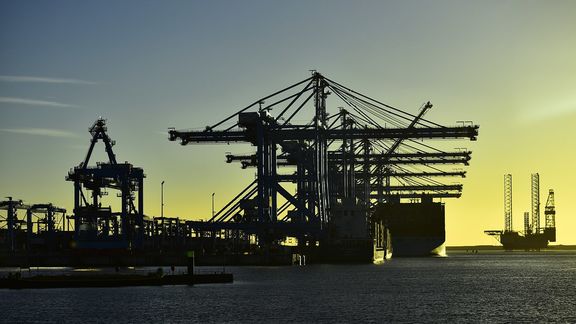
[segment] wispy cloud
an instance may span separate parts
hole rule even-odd
[[[33,128],[17,128],[15,129],[0,129],[1,132],[5,132],[12,133],[30,135],[44,136],[55,137],[66,137],[70,138],[79,136],[77,134],[62,130],[55,129]]]
[[[61,108],[72,108],[77,106],[69,104],[62,103],[50,101],[30,99],[23,98],[9,97],[0,97],[0,103],[17,104],[23,105],[38,106],[50,107]]]
[[[166,131],[154,131],[155,134],[167,137],[168,135],[168,130],[164,130]]]
[[[0,82],[18,82],[22,83],[27,82],[42,83],[65,84],[83,84],[87,85],[98,84],[95,82],[89,81],[76,79],[62,78],[40,77],[36,76],[18,76],[0,75]]]
[[[566,100],[554,103],[550,103],[545,106],[540,106],[529,109],[522,111],[522,114],[517,118],[522,122],[527,122],[527,123],[553,119],[556,118],[564,118],[568,116],[576,114],[576,100]]]

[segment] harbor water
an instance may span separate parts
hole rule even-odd
[[[427,258],[396,258],[380,264],[360,265],[316,265],[277,267],[226,267],[226,271],[234,272],[234,283],[184,286],[58,289],[0,290],[0,322],[13,323],[27,322],[46,323],[112,323],[119,322],[158,323],[162,322],[273,323],[444,322],[576,322],[576,251],[558,251],[515,253],[481,251],[470,253],[462,251],[445,257]]]

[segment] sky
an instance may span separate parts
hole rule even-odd
[[[309,77],[311,69],[374,98],[413,113],[428,99],[435,105],[425,118],[444,125],[456,125],[456,121],[469,120],[480,126],[478,142],[456,141],[453,147],[465,147],[473,151],[461,199],[446,200],[447,245],[498,244],[482,231],[504,228],[503,193],[503,174],[513,173],[513,205],[514,229],[522,230],[522,213],[530,210],[530,174],[539,172],[543,205],[549,188],[556,191],[558,244],[576,244],[576,176],[572,169],[576,153],[572,148],[576,133],[576,1],[336,1],[135,1],[0,1],[0,197],[12,196],[28,203],[52,202],[71,211],[73,207],[73,184],[64,180],[69,170],[83,161],[91,139],[87,130],[98,117],[106,118],[118,161],[127,161],[145,170],[145,215],[160,215],[160,182],[164,181],[165,215],[190,219],[208,219],[211,212],[211,196],[214,192],[216,208],[220,207],[254,179],[253,170],[241,170],[238,165],[225,163],[225,152],[251,152],[250,146],[205,145],[183,146],[167,140],[167,128],[203,128],[220,120],[264,96]],[[93,160],[105,160],[103,145],[97,147]],[[328,100],[328,111],[337,111]]]

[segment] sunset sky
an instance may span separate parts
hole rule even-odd
[[[530,173],[540,173],[542,212],[549,188],[556,190],[558,244],[576,244],[576,176],[574,170],[576,127],[576,1],[216,1],[55,1],[0,1],[0,200],[9,195],[29,203],[49,202],[73,210],[73,185],[64,179],[69,169],[83,161],[91,139],[87,129],[100,116],[107,119],[117,158],[143,168],[147,176],[145,183],[145,215],[160,215],[160,182],[165,181],[165,215],[193,219],[210,218],[212,192],[219,208],[254,179],[254,170],[243,170],[236,164],[225,164],[225,152],[243,153],[253,151],[250,146],[204,145],[184,147],[167,139],[167,128],[200,128],[223,119],[259,98],[308,77],[311,69],[372,97],[414,114],[428,99],[435,105],[425,118],[444,125],[456,125],[456,121],[469,120],[481,126],[478,142],[456,141],[453,147],[465,147],[474,151],[461,198],[446,200],[447,245],[498,244],[483,233],[484,229],[503,229],[503,174],[512,172],[514,181],[514,229],[522,230],[522,213],[530,210]],[[98,145],[94,159],[104,159],[104,145]],[[328,111],[338,111],[328,98]]]

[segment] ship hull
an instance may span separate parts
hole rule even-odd
[[[388,203],[380,205],[377,210],[375,215],[377,220],[382,222],[389,233],[391,249],[393,257],[412,257],[438,255],[444,255],[445,229],[445,209],[443,204],[433,202],[429,200],[419,203]]]
[[[444,246],[445,238],[440,236],[438,237],[392,237],[391,241],[392,247],[392,257],[397,257],[429,256],[437,256],[445,254],[445,248]]]
[[[349,239],[347,240],[339,240],[310,249],[306,254],[306,264],[319,263],[327,263],[331,264],[344,263],[372,263],[374,260],[374,247],[372,239]]]
[[[540,233],[536,234],[531,234],[521,235],[517,232],[503,232],[500,237],[500,241],[504,249],[509,251],[514,250],[538,250],[547,248],[548,244],[548,236]]]

